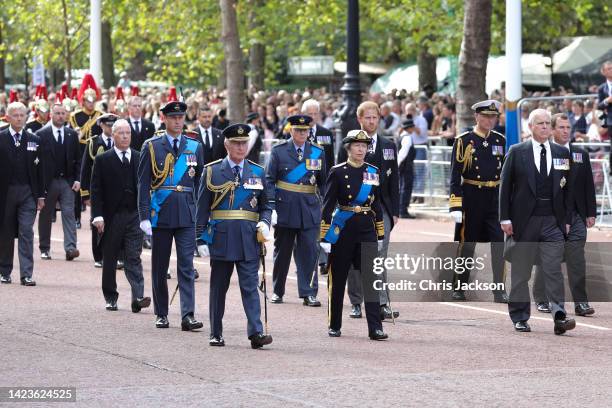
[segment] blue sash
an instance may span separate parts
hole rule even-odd
[[[151,223],[152,227],[156,227],[159,213],[164,202],[172,192],[171,190],[154,190],[151,195]],[[183,177],[188,167],[185,153],[183,152],[176,161],[174,165],[174,175],[172,179],[166,177],[163,184],[165,186],[173,186],[174,180],[180,181]],[[185,151],[190,150],[194,155],[198,146],[198,141],[188,139],[186,138],[187,145]]]
[[[230,209],[229,202],[229,193],[223,199],[213,210],[233,210],[238,209],[244,200],[249,196],[251,191],[245,188],[243,184],[240,184],[234,191],[234,198],[233,205]],[[225,220],[214,220],[210,219],[204,231],[200,237],[203,241],[210,245],[214,239],[215,225]],[[263,169],[256,166],[250,166],[251,169],[254,175],[261,178],[263,175]]]
[[[341,210],[337,208],[332,215],[332,219],[330,227],[324,238],[324,240],[332,244],[336,243],[342,230],[347,222],[355,213],[352,211]],[[363,205],[367,199],[372,189],[372,184],[366,184],[362,182],[362,184],[358,193],[354,200],[350,202],[350,206],[354,206]],[[367,165],[366,171],[369,173],[376,173],[376,168]]]
[[[304,176],[307,172],[306,165],[304,161],[288,173],[283,181],[294,184]],[[311,154],[309,158],[310,160],[318,159],[321,154],[322,150],[311,145]]]

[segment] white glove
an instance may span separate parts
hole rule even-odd
[[[208,245],[204,244],[205,245],[200,245],[197,247],[198,253],[199,253],[201,257],[209,257],[210,253],[209,250]]]
[[[320,242],[320,246],[326,254],[329,254],[331,251],[331,243],[325,242]]]
[[[457,223],[462,223],[462,211],[451,211],[450,213],[456,224]]]
[[[152,228],[150,220],[145,220],[140,222],[140,228],[146,235],[151,236],[152,234]]]
[[[384,242],[383,240],[378,240],[377,243],[377,247],[379,253],[382,250]]]
[[[277,224],[277,213],[274,209],[271,215],[271,225],[274,226]]]
[[[272,238],[270,234],[270,230],[267,224],[263,221],[259,221],[256,226],[258,230],[260,230],[261,233],[266,241],[270,241]]]

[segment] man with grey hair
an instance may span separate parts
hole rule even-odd
[[[511,272],[511,280],[512,284],[508,306],[510,316],[516,331],[523,332],[531,331],[528,321],[530,317],[530,296],[528,284],[533,266],[540,264],[546,288],[546,296],[549,301],[554,322],[554,333],[558,335],[575,328],[575,320],[567,318],[564,306],[564,283],[561,268],[566,235],[569,231],[568,206],[568,199],[571,195],[568,184],[570,165],[570,153],[566,148],[549,142],[551,131],[551,115],[544,109],[536,109],[529,115],[529,125],[532,135],[531,139],[511,147],[504,163],[502,170],[499,200],[500,224],[506,236],[505,258],[512,263]]]
[[[106,304],[106,310],[113,311],[118,309],[117,303],[118,295],[116,281],[117,260],[123,249],[124,267],[126,277],[131,287],[131,311],[137,313],[143,308],[150,307],[151,299],[144,296],[144,282],[141,258],[143,234],[139,226],[140,222],[137,207],[138,181],[137,172],[140,154],[137,150],[130,148],[131,138],[131,125],[126,119],[118,119],[112,126],[113,147],[95,157],[91,182],[92,224],[102,237],[103,264],[102,279],[102,289]]]
[[[36,282],[32,279],[33,269],[33,244],[34,236],[33,227],[37,210],[44,208],[44,182],[41,161],[39,154],[39,138],[33,134],[24,129],[27,117],[27,108],[20,101],[8,104],[6,117],[9,127],[0,132],[0,283],[11,284],[11,273],[13,268],[14,248],[14,239],[18,237],[18,250],[21,284],[25,286],[35,286]]]

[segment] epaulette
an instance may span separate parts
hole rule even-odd
[[[505,136],[501,133],[494,130],[492,130],[490,131],[498,136],[500,136],[504,138],[505,140]]]
[[[377,170],[378,172],[379,168],[378,167],[374,165],[367,162],[365,162],[367,165]]]
[[[224,159],[217,159],[217,160],[210,162],[204,165],[204,167],[208,167],[212,165],[216,164],[222,161]]]
[[[199,143],[198,136],[199,136],[197,132],[190,130],[185,130],[183,133],[186,137],[192,140],[198,141]]]
[[[275,145],[272,147],[274,148],[285,145],[288,141],[288,139],[283,139],[285,140],[280,141]]]
[[[339,163],[334,166],[332,166],[330,170],[333,169],[340,167],[346,164],[346,160],[345,162]]]
[[[246,160],[251,164],[261,168],[264,169],[264,167],[259,164],[248,159]],[[222,160],[221,158],[220,160]]]
[[[460,134],[455,137],[455,139],[461,138],[462,137],[470,133],[470,131],[466,131],[466,132]]]
[[[154,136],[160,136],[164,135],[166,131],[164,130],[166,129],[160,129],[156,131],[155,130]]]

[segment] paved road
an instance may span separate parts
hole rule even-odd
[[[27,288],[16,284],[0,286],[0,342],[3,348],[0,363],[0,386],[75,386],[78,406],[196,406],[200,407],[273,406],[412,406],[459,407],[471,406],[528,407],[589,406],[610,407],[612,399],[612,304],[594,303],[597,313],[591,318],[577,318],[578,328],[566,336],[554,336],[549,314],[531,317],[532,333],[522,334],[514,332],[504,305],[480,302],[454,303],[396,303],[401,314],[395,325],[384,324],[391,340],[384,342],[369,342],[365,320],[344,319],[341,338],[331,339],[326,334],[326,288],[324,280],[319,287],[323,308],[304,308],[297,297],[294,273],[289,278],[285,305],[270,305],[270,329],[275,343],[263,350],[251,350],[246,335],[246,324],[235,276],[230,289],[224,325],[226,348],[208,347],[208,268],[204,259],[195,260],[203,278],[196,282],[197,316],[206,322],[203,332],[181,333],[177,302],[170,308],[170,330],[155,330],[152,308],[133,315],[129,309],[129,291],[126,279],[119,272],[119,312],[106,312],[100,287],[101,269],[94,269],[89,249],[89,230],[79,230],[81,257],[70,263],[63,260],[60,224],[53,225],[52,261],[35,260],[37,287]],[[451,239],[452,224],[428,220],[402,221],[391,237],[395,241],[442,241]],[[146,293],[150,294],[150,252],[144,253]],[[608,231],[592,231],[591,240],[612,240]]]

